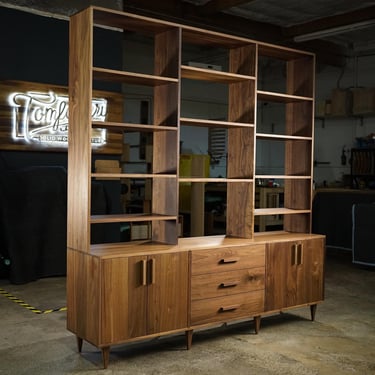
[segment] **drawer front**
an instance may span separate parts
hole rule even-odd
[[[206,323],[223,322],[258,315],[264,311],[264,290],[254,291],[255,292],[244,293],[228,296],[209,299],[198,300],[192,302],[191,325],[208,324]]]
[[[192,301],[207,298],[218,297],[264,289],[265,277],[265,268],[262,267],[255,268],[221,272],[192,276],[191,287],[191,297]]]
[[[216,249],[192,251],[192,274],[194,275],[234,270],[243,269],[247,269],[257,267],[264,267],[265,263],[265,245],[253,245],[247,246],[231,247]]]

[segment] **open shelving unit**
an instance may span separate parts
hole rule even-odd
[[[314,100],[315,65],[314,56],[308,56],[302,53],[280,49],[272,49],[268,46],[263,46],[258,49],[259,56],[272,60],[282,61],[284,68],[285,83],[283,87],[286,92],[257,90],[257,102],[280,103],[284,106],[283,111],[285,117],[281,122],[283,123],[282,132],[267,133],[260,130],[256,133],[257,148],[261,142],[275,143],[282,143],[284,150],[284,157],[283,174],[255,174],[256,179],[273,179],[281,181],[284,188],[284,208],[256,208],[253,215],[273,215],[277,214],[284,215],[283,226],[285,231],[305,233],[311,231],[312,184],[313,158]]]
[[[152,86],[154,91],[154,105],[153,124],[149,125],[106,122],[91,124],[89,111],[73,111],[71,121],[91,125],[84,128],[70,127],[71,150],[69,158],[70,165],[80,164],[80,168],[72,168],[69,178],[70,190],[78,193],[70,199],[76,201],[70,207],[70,232],[79,232],[71,228],[79,228],[82,224],[87,227],[77,239],[71,238],[73,243],[79,243],[78,248],[90,250],[90,224],[98,222],[126,222],[139,221],[139,217],[125,214],[120,217],[105,216],[101,219],[90,220],[83,224],[82,218],[78,213],[90,211],[90,178],[143,178],[152,180],[154,195],[152,209],[148,216],[141,216],[146,220],[153,221],[152,240],[168,243],[177,243],[176,225],[171,225],[172,216],[177,223],[177,195],[175,187],[177,180],[178,110],[178,102],[170,98],[178,97],[179,87],[179,30],[162,25],[148,29],[151,23],[139,18],[133,26],[134,18],[117,16],[113,18],[114,13],[92,8],[77,15],[76,21],[71,21],[71,54],[77,58],[70,66],[70,99],[74,106],[90,108],[92,87],[96,81],[102,81]],[[154,157],[151,174],[132,174],[122,173],[118,174],[92,173],[89,136],[92,127],[99,127],[123,131],[146,131],[154,133]],[[153,75],[127,71],[121,71],[92,65],[94,50],[94,35],[93,24],[99,24],[115,27],[120,20],[122,25],[138,30],[154,33],[155,53],[155,70]],[[80,140],[79,146],[85,159],[74,153],[74,140]],[[165,157],[165,144],[168,144],[169,158]],[[88,39],[82,39],[80,35],[85,35]],[[84,178],[88,183],[80,184]],[[169,48],[164,48],[167,43]],[[82,200],[82,196],[87,198]]]
[[[191,347],[193,330],[213,324],[247,318],[255,319],[255,331],[259,332],[260,316],[296,306],[310,305],[313,320],[317,303],[323,300],[323,259],[324,237],[311,234],[312,171],[314,95],[314,55],[238,37],[98,7],[90,7],[71,17],[70,32],[69,89],[68,216],[67,326],[76,336],[80,352],[83,339],[102,349],[104,367],[108,366],[110,346],[134,340],[181,332],[186,333],[187,347]],[[143,132],[152,134],[152,160],[148,173],[95,173],[92,164],[91,132],[93,128],[102,128],[117,132]],[[206,184],[219,184],[226,194],[225,235],[179,238],[179,188],[185,184],[200,188]],[[102,82],[144,86],[152,90],[153,110],[149,124],[137,124],[125,122],[91,122],[92,93],[97,84]],[[227,133],[226,175],[222,178],[194,175],[182,175],[179,167],[180,126],[214,128],[225,128]],[[153,72],[145,72],[96,65],[95,27],[109,27],[146,36],[153,43]],[[152,187],[150,211],[136,214],[91,215],[91,185],[94,179],[138,179],[150,181]],[[219,120],[182,116],[184,85],[196,80],[201,85],[222,85],[226,96],[227,117]],[[97,224],[143,223],[150,225],[150,240],[91,244],[91,235]],[[186,47],[218,48],[227,58],[222,71],[182,64],[182,56]],[[254,208],[256,179],[272,179],[284,181],[284,207]],[[285,64],[285,90],[270,89],[260,90],[258,67],[260,58],[274,59]],[[257,150],[263,142],[281,143],[283,148],[283,173],[258,172]],[[283,131],[266,132],[257,119],[257,102],[280,103],[284,108]],[[283,231],[254,234],[254,217],[268,215],[283,215]],[[278,270],[281,262],[289,267]],[[229,287],[216,287],[216,281]],[[238,284],[233,282],[240,275]]]

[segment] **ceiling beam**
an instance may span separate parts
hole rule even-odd
[[[375,19],[375,5],[370,7],[364,8],[350,12],[318,19],[318,20],[313,21],[289,27],[284,29],[284,36],[287,38],[292,38],[303,35],[338,27],[343,26],[355,24],[366,21],[370,21]]]
[[[209,0],[208,2],[203,5],[199,6],[198,8],[199,13],[204,14],[206,15],[215,13],[232,8],[233,7],[248,3],[254,1],[254,0],[249,1],[247,0]]]
[[[347,52],[344,48],[340,48],[335,44],[323,41],[315,41],[295,44],[291,38],[285,38],[285,29],[278,26],[266,23],[254,21],[241,17],[219,12],[211,15],[201,15],[199,8],[201,7],[179,0],[161,0],[157,1],[151,0],[124,0],[124,11],[126,11],[169,21],[239,36],[255,40],[278,44],[313,52],[317,55],[317,61],[334,66],[343,67],[346,61],[345,58]]]
[[[348,52],[346,48],[332,42],[323,40],[313,40],[300,43],[298,43],[298,49],[304,50],[312,52],[316,54],[316,60],[318,64],[328,65],[338,67],[343,67],[346,65]],[[296,48],[296,44],[291,43],[290,46]]]

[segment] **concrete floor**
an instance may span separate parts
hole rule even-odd
[[[66,330],[66,313],[62,311],[43,314],[36,314],[13,302],[4,295],[0,295],[1,324],[0,329],[0,374],[38,374],[123,374],[136,375],[147,374],[242,375],[269,375],[273,374],[288,375],[319,375],[355,374],[366,375],[375,374],[375,270],[361,268],[352,264],[349,255],[328,252],[326,268],[326,301],[318,307],[315,323],[309,320],[309,308],[304,308],[264,318],[258,335],[254,335],[252,322],[246,322],[195,333],[191,351],[186,350],[183,336],[171,337],[112,348],[108,370],[102,369],[101,354],[99,350],[84,342],[82,355],[77,353],[75,337]],[[6,280],[0,280],[0,288],[41,310],[65,307],[65,278],[47,278],[23,285],[12,285]]]

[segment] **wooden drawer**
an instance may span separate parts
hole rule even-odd
[[[252,292],[244,293],[227,296],[208,299],[197,300],[192,302],[191,325],[205,324],[223,321],[223,322],[258,315],[264,311],[264,289]]]
[[[202,250],[192,251],[192,275],[202,274],[226,271],[242,269],[247,269],[257,267],[264,267],[265,263],[265,245],[258,245],[221,248],[219,249]]]
[[[264,289],[265,271],[265,267],[259,267],[255,268],[221,272],[199,275],[195,275],[192,277],[191,288],[191,300],[197,300],[207,298],[219,297],[228,295],[254,291],[260,289]]]

